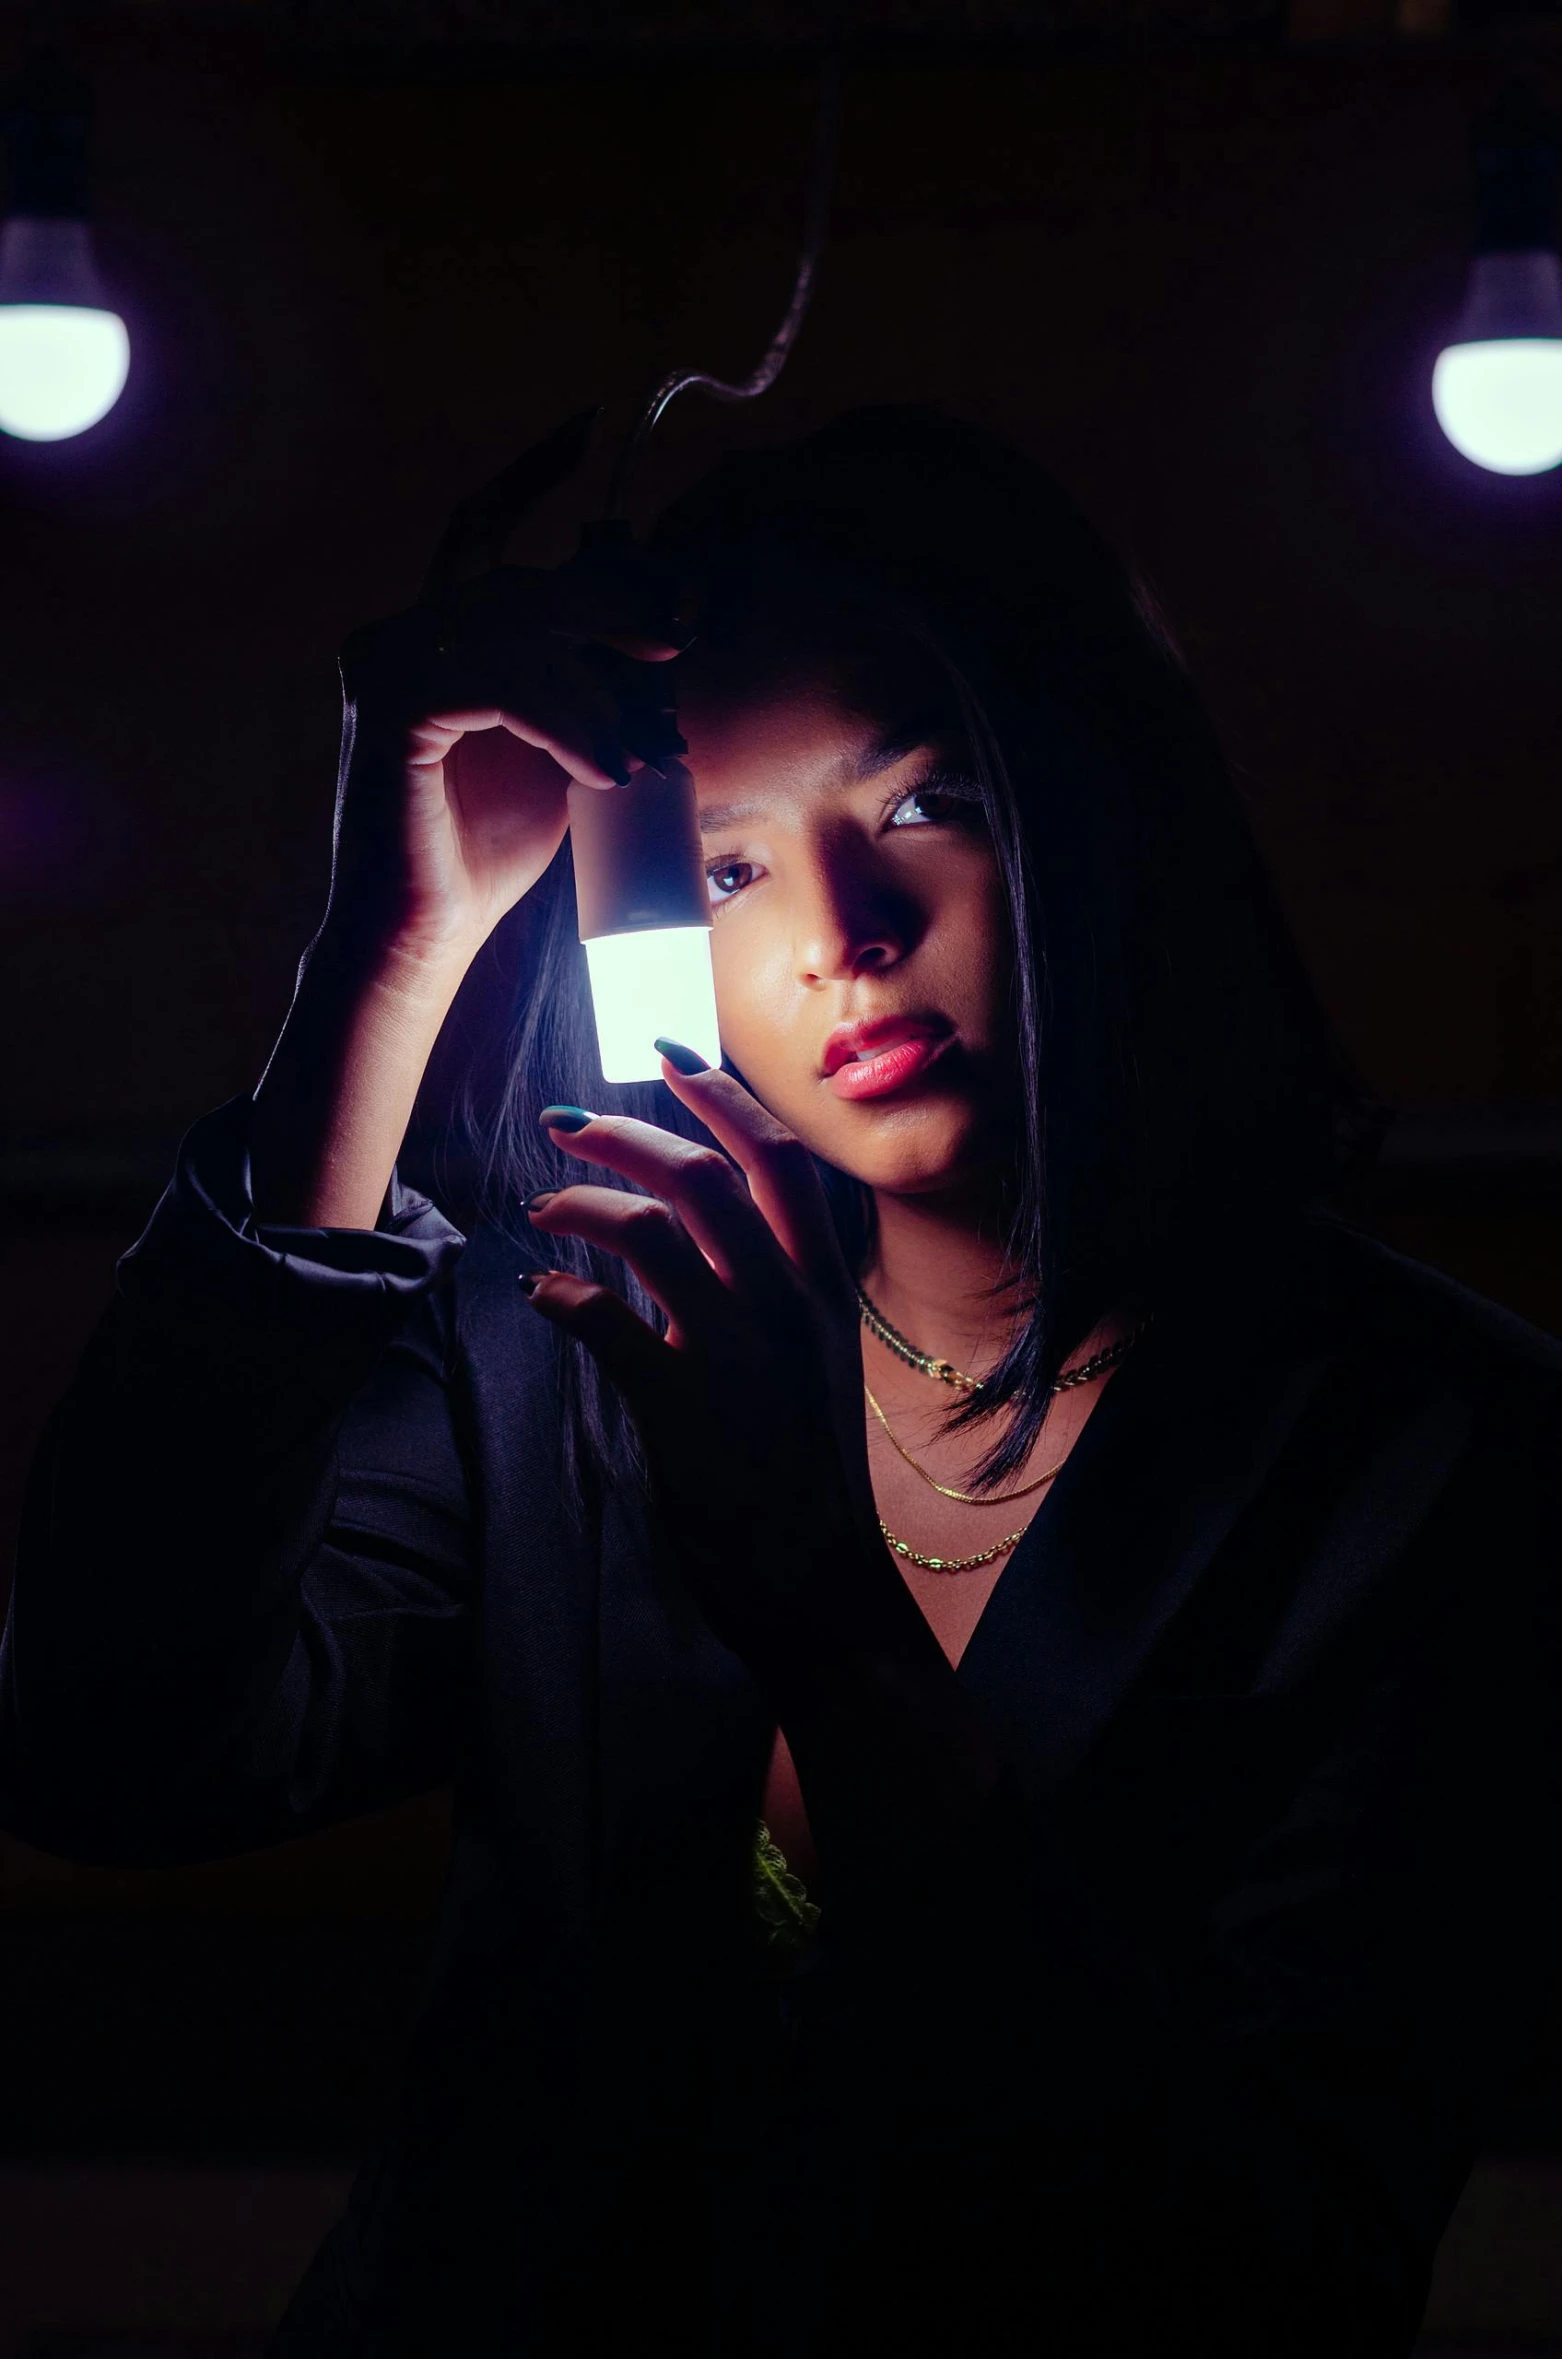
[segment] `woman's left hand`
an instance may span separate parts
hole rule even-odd
[[[557,1144],[632,1181],[645,1195],[584,1183],[558,1189],[530,1216],[538,1232],[575,1235],[622,1257],[669,1319],[664,1339],[614,1291],[561,1271],[539,1279],[531,1303],[582,1342],[622,1393],[647,1455],[653,1512],[711,1627],[762,1678],[813,1662],[893,1648],[910,1597],[882,1542],[867,1461],[857,1297],[809,1151],[732,1076],[715,1067],[686,1076],[664,1058],[665,1081],[732,1157],[629,1116],[597,1115],[578,1132],[549,1127]]]

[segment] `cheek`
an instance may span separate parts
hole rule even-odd
[[[928,977],[936,973],[952,1010],[1000,1009],[1007,1004],[1013,956],[1013,936],[1005,890],[996,859],[989,852],[984,858],[950,860],[940,883],[922,902],[920,939],[905,946]],[[721,1034],[726,1053],[757,1078],[768,1062],[785,1069],[784,1043],[797,1018],[797,983],[789,935],[772,935],[746,911],[742,923],[726,926],[718,916],[712,935],[712,964]]]
[[[1013,964],[1013,936],[1005,890],[995,861],[951,867],[946,891],[929,911],[930,945],[966,1006],[996,1007],[1006,1003]]]
[[[789,1029],[798,1021],[795,986],[788,962],[777,946],[767,945],[756,928],[744,927],[742,942],[731,938],[718,917],[712,938],[712,965],[720,1033],[724,1052],[757,1082],[769,1066],[781,1067]]]

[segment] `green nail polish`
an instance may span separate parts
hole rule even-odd
[[[710,1069],[706,1061],[691,1049],[677,1042],[661,1037],[653,1039],[653,1046],[673,1065],[680,1074],[687,1076],[705,1072]]]
[[[537,1119],[541,1125],[573,1133],[578,1131],[596,1117],[588,1110],[568,1105],[555,1105],[543,1108]]]

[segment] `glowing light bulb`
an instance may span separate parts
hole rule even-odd
[[[81,219],[16,216],[0,227],[0,431],[28,441],[54,441],[80,434],[101,420],[116,403],[128,378],[130,346],[125,324],[109,305],[94,263],[88,225]]]
[[[1470,157],[1474,202],[1474,254],[1464,308],[1434,366],[1431,398],[1439,425],[1456,450],[1484,470],[1515,476],[1542,473],[1562,463],[1562,266],[1555,235],[1557,165],[1562,149],[1562,123],[1545,107],[1532,81],[1521,74],[1508,82],[1470,128]]]
[[[1455,448],[1485,470],[1512,475],[1534,475],[1562,464],[1562,261],[1555,250],[1478,253],[1473,263],[1468,297],[1452,342],[1437,356],[1431,394],[1439,426]]]
[[[579,936],[585,948],[603,1078],[612,1084],[663,1079],[655,1037],[669,1037],[690,1046],[715,1066],[721,1057],[710,949],[713,921],[702,862],[697,803],[692,776],[680,761],[669,760],[665,779],[641,769],[623,791],[572,784],[568,792]]]
[[[662,1079],[662,1059],[651,1044],[658,1036],[685,1043],[715,1066],[721,1058],[708,928],[676,927],[609,935],[585,941],[602,1072],[606,1081],[620,1083]]]

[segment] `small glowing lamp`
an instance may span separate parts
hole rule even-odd
[[[97,273],[85,207],[85,151],[91,101],[81,80],[50,57],[36,58],[10,90],[6,113],[12,159],[10,215],[0,227],[0,430],[21,440],[56,441],[79,435],[107,415],[126,386],[130,338]]]
[[[713,1066],[722,1058],[710,952],[713,925],[693,778],[680,760],[659,754],[657,770],[641,769],[618,794],[572,784],[568,796],[580,941],[585,945],[603,1075],[608,1082],[639,1082],[663,1078],[653,1038],[669,1037],[692,1047]],[[675,369],[653,389],[618,456],[603,518],[586,528],[582,546],[607,551],[633,546],[624,517],[630,483],[649,436],[675,397],[694,388],[724,402],[748,402],[770,389],[790,353],[808,307],[824,238],[835,162],[841,91],[840,57],[832,52],[822,75],[806,226],[792,292],[779,327],[755,371],[734,383],[694,369]]]
[[[643,762],[622,791],[571,783],[566,793],[579,939],[584,945],[602,1076],[611,1085],[664,1080],[656,1037],[680,1041],[717,1066],[722,1055],[711,955],[713,925],[694,779],[673,748],[687,748],[652,676],[662,668],[598,649],[626,724],[624,742]],[[747,402],[766,392],[784,365],[805,316],[824,239],[836,152],[842,77],[839,54],[832,51],[822,75],[806,226],[788,309],[758,366],[748,378],[732,383],[698,370],[676,369],[661,380],[642,406],[616,460],[604,513],[583,526],[577,560],[589,568],[638,561],[626,510],[630,483],[653,428],[679,393],[695,388],[723,402]],[[425,577],[422,599],[436,601],[464,580],[500,567],[515,524],[584,460],[599,411],[593,407],[560,426],[455,509]]]
[[[658,1036],[683,1042],[715,1066],[722,1058],[710,951],[713,922],[705,876],[693,778],[682,762],[669,758],[662,778],[649,768],[638,770],[625,790],[604,790],[572,782],[568,794],[579,937],[585,948],[602,1073],[610,1084],[662,1080],[662,1059],[651,1043]]]
[[[1456,449],[1486,471],[1518,476],[1540,473],[1562,464],[1562,264],[1553,233],[1559,126],[1538,104],[1526,85],[1512,86],[1472,131],[1472,152],[1477,198],[1477,234],[1466,300],[1449,344],[1439,354],[1433,372],[1432,399],[1439,426]]]

